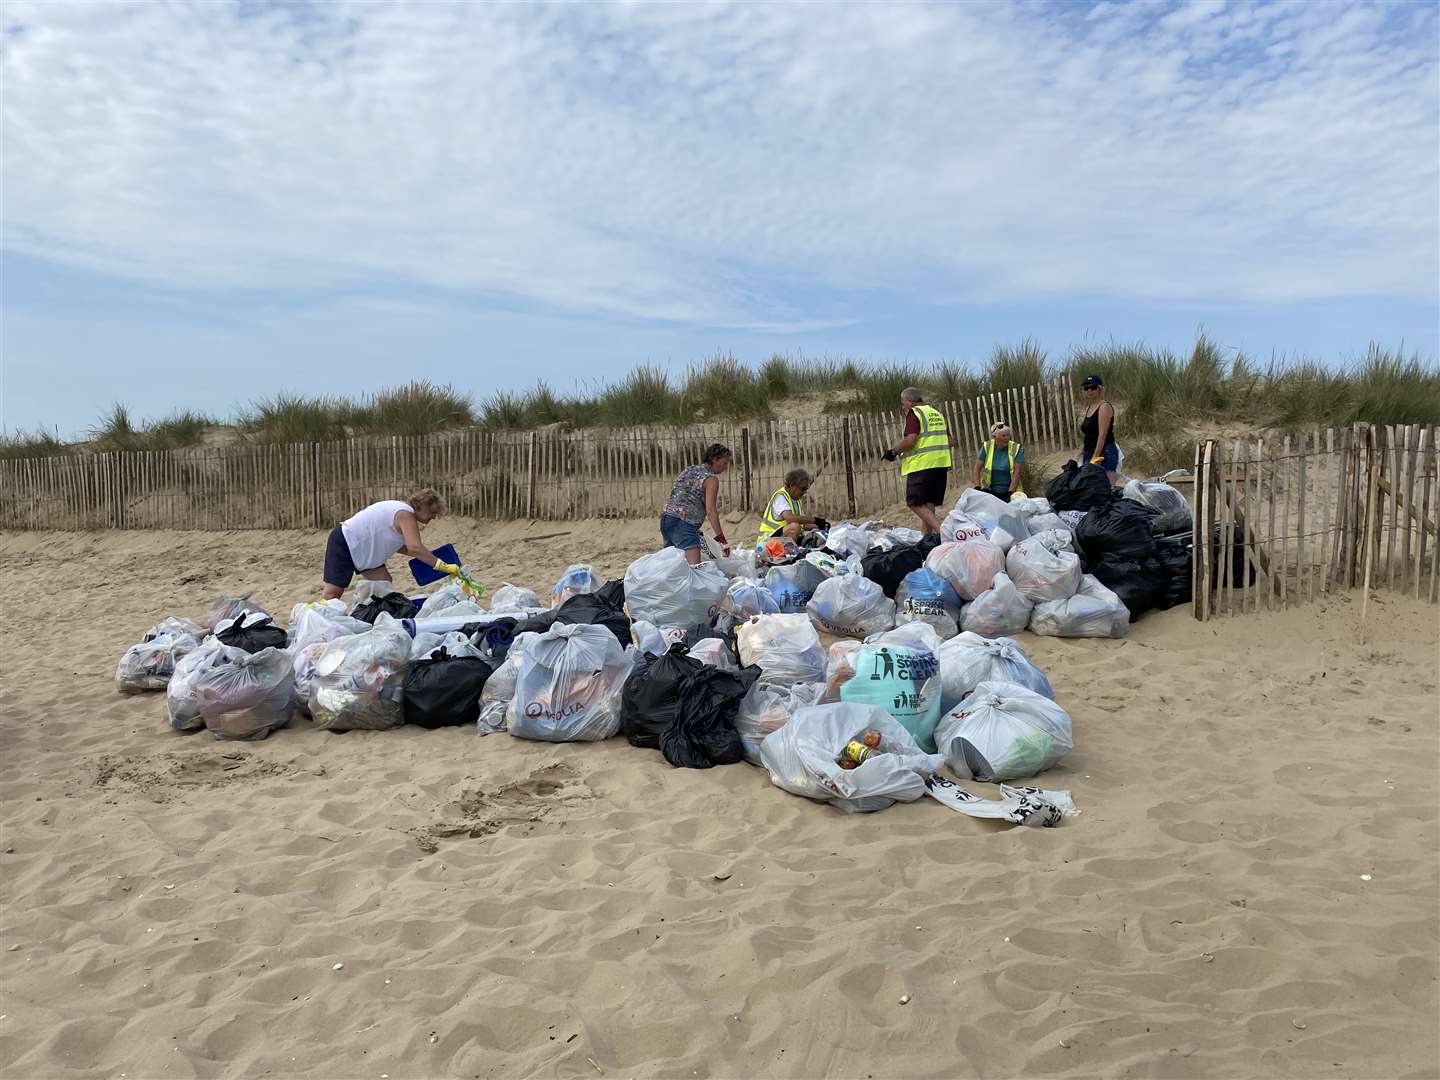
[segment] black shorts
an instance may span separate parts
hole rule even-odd
[[[348,587],[357,571],[349,548],[341,527],[337,525],[328,536],[324,560],[324,583],[343,589]]]
[[[909,473],[906,477],[906,505],[912,507],[926,505],[938,506],[944,503],[948,478],[948,468],[933,468]]]

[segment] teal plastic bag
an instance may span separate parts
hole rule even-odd
[[[937,655],[930,650],[892,644],[863,645],[852,660],[854,675],[839,688],[841,702],[880,706],[908,731],[926,753],[936,753],[934,734],[939,720],[942,692]]]

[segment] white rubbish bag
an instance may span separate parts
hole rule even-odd
[[[233,662],[226,652],[240,653],[244,651],[223,644],[211,637],[201,645],[179,658],[166,688],[167,715],[172,728],[181,731],[197,730],[205,726],[201,711],[201,685],[209,677],[212,668]]]
[[[528,644],[540,636],[533,632],[523,632],[516,636],[500,666],[490,675],[481,691],[480,703],[481,707],[477,723],[477,734],[484,735],[507,730],[509,713],[513,701],[520,667]]]
[[[789,685],[756,682],[740,702],[734,723],[741,740],[746,760],[753,765],[761,765],[760,746],[766,737],[786,724],[798,709],[819,703],[825,687],[823,683],[804,683]]]
[[[1121,599],[1091,575],[1082,575],[1080,587],[1074,596],[1066,600],[1046,602],[1035,606],[1030,623],[1031,631],[1041,636],[1123,638],[1129,631],[1129,611]]]
[[[895,593],[896,621],[899,625],[915,622],[928,624],[941,639],[953,637],[959,630],[958,623],[961,611],[961,603],[958,596],[947,582],[932,570],[923,567],[905,576]]]
[[[115,677],[118,688],[126,691],[166,689],[179,660],[199,646],[206,632],[197,624],[183,618],[168,617],[147,631],[140,642],[128,648],[118,662]]]
[[[293,676],[289,652],[273,647],[253,653],[212,641],[183,658],[167,691],[167,705],[172,726],[180,730],[193,730],[203,726],[219,739],[259,740],[288,722],[292,708]]]
[[[604,626],[585,624],[558,624],[526,645],[518,670],[515,693],[509,719],[509,732],[514,737],[553,742],[598,741],[610,738],[620,730],[620,700],[624,683],[632,671],[632,664],[613,633]]]
[[[980,539],[939,545],[928,554],[925,566],[946,581],[963,601],[971,601],[992,587],[995,575],[1005,570],[1005,553],[999,546],[987,540]]]
[[[688,651],[688,655],[704,664],[724,670],[737,671],[739,666],[726,642],[722,639],[713,637],[699,640]]]
[[[1034,604],[1022,595],[1005,572],[994,575],[992,587],[963,608],[961,622],[962,629],[988,637],[1009,636],[1024,630],[1030,620]]]
[[[368,631],[371,625],[347,615],[344,603],[339,598],[321,602],[311,602],[296,604],[291,610],[288,628],[288,648],[293,656],[308,645],[321,641],[330,641],[338,638]]]
[[[758,581],[742,577],[731,581],[721,605],[721,610],[740,619],[747,619],[756,615],[780,613],[779,604],[769,589]]]
[[[1050,530],[1063,530],[1069,532],[1068,528],[1058,514],[1052,513],[1046,513],[1033,516],[1026,519],[1026,525],[1032,537],[1042,532]]]
[[[1006,559],[1007,574],[1021,594],[1032,603],[1068,599],[1078,590],[1082,574],[1078,555],[1067,551],[1055,552],[1044,541],[1044,537],[1032,537],[1013,545]]]
[[[1008,637],[987,638],[971,632],[964,632],[939,646],[939,657],[942,686],[942,711],[947,712],[954,708],[982,682],[999,681],[1014,683],[1053,699],[1054,693],[1048,678],[1036,667],[1016,641]]]
[[[872,533],[866,526],[843,522],[832,526],[826,538],[826,548],[843,558],[852,555],[864,556],[868,552],[872,538]]]
[[[844,637],[864,638],[895,627],[896,602],[887,597],[879,584],[860,575],[846,573],[827,579],[821,583],[807,605],[807,614],[818,629]]]
[[[1054,700],[1012,682],[989,681],[979,684],[964,702],[943,717],[936,731],[937,746],[958,778],[992,782],[1029,778],[1053,766],[1073,749],[1072,720]]]
[[[310,679],[309,710],[319,728],[335,731],[364,730],[385,730],[403,725],[403,680],[410,661],[412,639],[399,623],[382,614],[372,630],[327,642],[323,652],[314,658],[314,672]]]
[[[604,583],[590,564],[572,564],[561,576],[552,589],[553,605],[558,607],[574,596],[595,593]]]
[[[1033,531],[1029,541],[1021,542],[1026,543],[1033,541],[1038,542],[1051,552],[1058,554],[1064,552],[1077,553],[1073,532],[1065,527]]]
[[[1042,497],[1026,497],[1022,498],[1012,498],[1007,505],[1010,511],[1018,513],[1028,526],[1030,521],[1036,517],[1052,513],[1052,508],[1048,500]]]
[[[736,628],[737,649],[743,666],[756,665],[762,669],[759,681],[790,684],[823,680],[826,670],[826,653],[808,616],[801,614],[776,614],[756,616]]]
[[[1028,538],[1029,533],[1022,512],[990,493],[976,488],[970,488],[963,492],[953,512],[967,517],[983,526],[989,539],[1007,552],[1011,543]]]
[[[631,625],[631,635],[634,646],[641,654],[661,655],[668,651],[670,644],[658,626],[646,620],[634,620]]]
[[[1131,480],[1124,485],[1123,496],[1157,511],[1152,525],[1153,533],[1167,535],[1192,529],[1193,517],[1191,508],[1183,493],[1171,485],[1158,481]]]
[[[837,703],[798,708],[788,722],[766,736],[760,746],[760,758],[774,785],[794,794],[829,803],[846,812],[869,812],[886,808],[897,801],[911,802],[926,795],[925,779],[943,766],[943,756],[923,752],[910,734],[883,709],[872,705]],[[854,769],[844,769],[836,761],[848,742],[863,733],[869,727],[881,733],[880,750]]]
[[[521,613],[540,608],[541,604],[536,593],[532,590],[511,584],[507,582],[498,587],[492,595],[490,609],[492,613]]]
[[[710,620],[727,594],[729,579],[713,563],[705,562],[692,566],[679,548],[668,547],[631,563],[624,576],[625,598],[632,618],[645,620],[660,626],[678,625],[689,626]]]
[[[959,510],[952,510],[941,523],[940,535],[943,542],[949,543],[988,538],[988,531],[984,525]]]

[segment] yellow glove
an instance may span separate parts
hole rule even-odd
[[[460,571],[460,567],[456,565],[437,559],[434,565],[435,570],[441,573],[452,576],[458,575]]]
[[[1103,456],[1095,456],[1090,459],[1090,463],[1099,465],[1103,464],[1104,460]]]

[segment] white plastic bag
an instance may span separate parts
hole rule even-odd
[[[947,582],[932,570],[924,567],[907,575],[895,592],[896,625],[917,622],[928,624],[942,640],[958,634],[961,603],[958,596]]]
[[[908,732],[880,707],[842,703],[798,708],[789,721],[766,736],[760,746],[760,758],[774,785],[797,795],[830,803],[847,812],[868,812],[883,809],[898,801],[914,801],[926,794],[925,778],[943,766],[943,756],[924,753]],[[872,727],[882,734],[880,750],[854,769],[843,769],[836,761],[848,741]]]
[[[1035,606],[1030,623],[1031,632],[1044,636],[1122,638],[1128,633],[1129,611],[1119,597],[1091,575],[1082,575],[1080,588],[1074,596],[1065,600],[1042,603]]]
[[[1060,518],[1063,527],[1068,529],[1073,533],[1088,511],[1074,510],[1071,511],[1063,511],[1057,512],[1056,516]]]
[[[585,624],[558,624],[526,645],[519,669],[509,723],[511,736],[552,742],[597,741],[612,737],[620,728],[620,700],[624,683],[633,667],[613,633],[604,626]]]
[[[646,620],[633,620],[631,627],[631,634],[634,645],[641,654],[661,655],[667,651],[670,645],[660,628]]]
[[[470,598],[456,579],[450,578],[436,590],[426,596],[421,610],[427,618],[449,613],[449,609],[459,604],[470,602]]]
[[[343,600],[333,599],[327,601],[296,604],[291,610],[288,628],[288,648],[293,656],[308,645],[368,631],[371,625],[347,615]]]
[[[270,647],[253,654],[212,640],[182,658],[167,690],[167,708],[172,726],[179,730],[194,730],[204,726],[220,739],[261,739],[288,721],[292,704],[293,680],[290,655],[284,650]]]
[[[118,662],[115,677],[116,684],[123,690],[158,690],[167,688],[179,660],[199,646],[206,633],[198,624],[179,617],[168,617],[147,631],[140,642],[127,649]]]
[[[713,563],[705,562],[692,566],[679,548],[668,547],[632,562],[624,576],[625,598],[632,617],[649,621],[659,626],[674,625],[688,626],[711,619],[728,593],[729,580]]]
[[[785,725],[798,709],[819,703],[824,689],[823,683],[802,683],[788,686],[777,684],[756,682],[740,702],[734,724],[743,746],[746,760],[754,765],[761,765],[760,746],[767,735]]]
[[[689,656],[709,666],[732,671],[738,670],[739,666],[725,641],[719,638],[712,638],[699,639],[688,651]]]
[[[775,614],[754,617],[736,628],[737,645],[742,666],[756,665],[761,668],[760,682],[778,682],[788,684],[819,681],[824,678],[826,669],[826,653],[808,616],[801,614]]]
[[[1018,643],[1009,637],[987,638],[971,632],[965,632],[939,646],[939,655],[942,690],[942,710],[947,712],[953,709],[982,682],[993,681],[1014,683],[1053,699],[1054,693],[1048,678],[1030,660]]]
[[[1033,515],[1025,520],[1032,537],[1042,532],[1050,530],[1063,530],[1069,532],[1068,528],[1058,514],[1052,513]]]
[[[230,662],[225,652],[240,653],[244,651],[225,645],[211,637],[178,660],[166,689],[167,714],[171,727],[180,731],[198,730],[204,726],[201,710],[200,687],[213,667]]]
[[[217,597],[205,615],[197,623],[202,629],[213,632],[220,623],[251,612],[262,612],[260,604],[251,601],[252,592],[247,592],[239,596],[222,595]]]
[[[1010,511],[1018,513],[1028,526],[1031,520],[1038,516],[1052,514],[1052,508],[1048,500],[1042,497],[1025,497],[1023,498],[1014,498],[1007,504]]]
[[[575,595],[590,594],[596,592],[604,583],[590,564],[572,564],[561,576],[552,589],[553,605],[558,607]]]
[[[484,660],[484,654],[465,634],[452,630],[424,651],[419,658],[432,659],[442,648],[449,658],[470,657]],[[412,659],[415,658],[412,650]]]
[[[844,637],[864,638],[894,627],[896,606],[894,601],[887,597],[879,584],[860,575],[846,573],[823,581],[807,605],[807,614],[818,629]]]
[[[951,544],[942,544],[932,550],[927,557],[925,565],[947,582],[963,601],[970,601],[992,587],[995,575],[1005,569],[1005,554],[999,546],[987,540],[970,540]]]
[[[1020,593],[1007,574],[1002,572],[995,575],[992,587],[963,608],[961,622],[962,629],[989,637],[1009,636],[1024,630],[1030,619],[1034,605]]]
[[[1081,576],[1079,556],[1067,551],[1055,552],[1045,542],[1044,537],[1033,537],[1015,544],[1008,553],[1006,562],[1008,575],[1022,595],[1033,603],[1067,599],[1079,589]]]
[[[486,681],[480,696],[481,711],[477,723],[477,734],[484,735],[507,730],[509,712],[513,702],[520,667],[526,649],[539,635],[533,632],[521,632],[512,642],[504,660]]]
[[[410,662],[411,642],[409,634],[394,620],[382,614],[371,630],[327,643],[323,651],[313,658],[314,672],[310,679],[309,710],[319,728],[336,731],[361,730],[383,730],[401,726],[404,722],[402,703],[403,678]]]
[[[492,595],[490,609],[492,613],[520,613],[542,607],[537,594],[532,590],[508,583],[503,583]]]
[[[1053,766],[1073,749],[1072,720],[1052,699],[1011,682],[982,682],[962,704],[946,715],[937,728],[935,741],[958,778],[992,782],[1028,778]]]
[[[832,526],[826,538],[826,548],[842,557],[853,555],[862,556],[868,552],[872,537],[871,531],[864,526],[843,522]]]
[[[738,619],[747,619],[756,615],[780,613],[780,607],[774,596],[768,588],[756,581],[742,577],[731,581],[721,605],[721,610],[733,615]]]
[[[950,543],[978,539],[988,539],[988,530],[979,522],[958,510],[952,510],[941,523],[940,535],[943,542]]]
[[[1063,526],[1058,528],[1033,531],[1029,540],[1021,543],[1038,542],[1051,552],[1058,554],[1064,552],[1077,553],[1073,532]]]
[[[1155,533],[1167,535],[1192,529],[1193,517],[1190,505],[1182,492],[1168,484],[1158,481],[1131,480],[1123,486],[1123,496],[1157,511],[1151,527]]]

